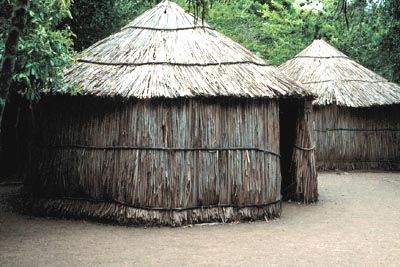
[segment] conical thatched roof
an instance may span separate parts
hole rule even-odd
[[[268,65],[262,60],[246,49],[219,33],[213,30],[207,25],[200,22],[195,23],[195,19],[176,4],[168,1],[164,1],[153,8],[149,10],[129,24],[120,31],[93,45],[82,53],[82,58],[65,73],[65,81],[80,86],[82,94],[101,96],[114,96],[142,98],[164,97],[169,98],[181,97],[210,96],[266,97],[271,98],[283,96],[302,96],[311,95],[308,91],[300,87],[296,83],[282,75],[278,69]]]
[[[338,50],[322,40],[315,40],[312,44],[301,52],[296,56],[279,67],[282,72],[317,94],[317,98],[314,102],[315,105],[326,105],[334,103],[341,106],[356,107],[366,107],[378,105],[387,105],[400,103],[400,86],[390,82],[377,74],[354,61]]]

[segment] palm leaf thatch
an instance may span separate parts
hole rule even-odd
[[[349,107],[368,107],[380,105],[388,105],[400,103],[400,86],[390,82],[377,74],[354,61],[344,54],[323,40],[315,40],[311,45],[302,51],[292,59],[280,66],[279,69],[291,78],[297,81],[317,95],[317,99],[312,104],[322,106],[332,104]]]
[[[236,97],[269,98],[292,96],[310,96],[311,94],[283,75],[275,68],[269,65],[249,51],[226,37],[210,28],[207,24],[197,21],[176,4],[169,1],[163,1],[154,8],[148,11],[123,28],[117,33],[93,45],[83,52],[78,62],[65,73],[65,82],[81,87],[81,94],[88,95],[146,99],[161,97],[167,98],[190,97],[230,96]]]

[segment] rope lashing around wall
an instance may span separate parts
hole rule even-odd
[[[155,211],[171,211],[180,212],[190,210],[199,209],[222,208],[247,208],[256,207],[261,208],[280,203],[281,199],[272,202],[257,204],[247,204],[243,205],[235,204],[219,204],[207,205],[195,206],[180,208],[174,208],[152,207],[144,207],[130,204],[125,202],[119,201],[114,199],[109,201],[92,199],[88,198],[72,197],[64,197],[44,197],[50,200],[65,200],[80,201],[84,201],[94,203],[113,203],[128,207],[133,208],[144,210]]]
[[[2,182],[0,183],[0,187],[16,186],[23,185],[23,182],[21,181],[12,181],[8,182]]]
[[[156,65],[162,65],[183,66],[191,66],[204,67],[211,66],[230,65],[247,64],[251,64],[259,66],[271,66],[270,64],[260,63],[261,62],[247,61],[231,61],[221,62],[199,63],[185,63],[169,62],[165,61],[153,62],[143,62],[139,63],[129,62],[102,62],[90,60],[83,59],[79,59],[76,61],[83,63],[95,64],[100,65],[121,66],[135,66]]]
[[[400,164],[400,162],[395,160],[359,160],[357,159],[356,161],[346,160],[336,160],[322,161],[320,162],[329,163],[342,163],[347,164],[364,163],[385,163]]]
[[[122,29],[122,30],[131,28],[132,29],[152,30],[157,31],[173,31],[188,30],[201,29],[205,29],[214,30],[212,27],[208,26],[193,26],[189,27],[173,28],[159,28],[153,27],[135,26],[127,26],[123,28]]]
[[[293,58],[310,58],[321,59],[325,59],[338,58],[349,59],[349,57],[345,56],[296,56]]]
[[[365,129],[347,128],[334,128],[330,129],[314,129],[315,132],[321,132],[338,131],[370,131],[374,132],[385,131],[400,131],[400,129],[387,128],[377,129]]]
[[[54,149],[60,149],[69,148],[76,149],[99,150],[146,150],[169,151],[203,151],[207,152],[212,153],[219,151],[253,151],[265,153],[273,155],[280,158],[281,156],[280,154],[272,151],[259,148],[249,147],[231,147],[209,148],[188,148],[166,147],[149,147],[127,146],[97,146],[75,145],[48,145],[47,148]]]
[[[303,82],[303,84],[314,84],[319,83],[336,82],[365,82],[364,80],[352,79],[348,79],[346,80],[327,80],[315,81]],[[367,81],[367,83],[373,83],[371,84],[378,83],[383,83],[387,81],[382,80],[378,80],[376,81]]]
[[[294,147],[300,150],[306,151],[310,151],[314,150],[316,146],[314,144],[314,146],[310,148],[306,148],[296,145],[294,145]]]

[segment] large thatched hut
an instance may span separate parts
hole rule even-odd
[[[317,99],[313,101],[315,118],[314,133],[316,140],[316,147],[317,165],[319,169],[341,169],[345,170],[354,169],[372,169],[376,168],[395,169],[400,169],[400,86],[390,82],[354,61],[338,50],[322,40],[315,40],[312,44],[292,59],[283,64],[280,69],[287,75],[312,91],[317,95]]]
[[[280,98],[297,103],[297,109],[287,118],[295,116],[294,123],[285,134],[292,137],[291,142],[298,140],[300,145],[309,146],[310,136],[308,125],[295,124],[308,119],[305,115],[297,118],[306,100],[312,95],[282,75],[279,71],[236,43],[202,23],[198,22],[177,5],[168,1],[164,1],[129,24],[119,32],[95,44],[83,52],[81,58],[65,73],[65,81],[81,88],[78,96],[61,95],[44,97],[37,111],[37,131],[27,179],[27,187],[35,196],[34,210],[44,214],[92,218],[128,223],[178,225],[189,223],[278,217],[281,211],[281,138],[279,114]],[[294,193],[308,201],[316,200],[316,177],[312,154],[293,153],[286,157],[294,181],[298,181]],[[287,141],[284,146],[294,146]],[[296,128],[302,133],[296,136]]]

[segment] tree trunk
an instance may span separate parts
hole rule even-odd
[[[21,34],[25,27],[27,18],[27,9],[29,0],[17,0],[11,20],[11,27],[5,42],[5,46],[3,55],[3,59],[1,63],[0,76],[0,127],[2,124],[3,115],[5,106],[8,100],[8,96],[10,91],[11,80],[14,73],[16,58],[18,44],[19,38]],[[0,143],[0,156],[2,152],[2,148]],[[0,137],[1,135],[1,126],[0,128]]]

